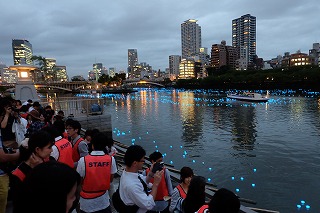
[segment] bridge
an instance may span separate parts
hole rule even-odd
[[[123,81],[123,86],[132,85],[143,84],[147,84],[154,85],[160,87],[165,87],[162,83],[162,81],[155,81],[151,80],[147,79],[149,80],[133,79],[127,79]]]

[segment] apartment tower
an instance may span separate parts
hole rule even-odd
[[[26,64],[33,65],[32,57],[33,55],[32,47],[31,43],[27,40],[17,39],[12,39],[12,45],[13,55],[14,65]]]
[[[247,67],[253,66],[254,59],[256,55],[256,17],[249,15],[251,14],[247,14],[245,15],[244,15],[239,18],[232,20],[232,46],[236,48],[237,48],[240,57],[240,61],[244,62],[245,66],[241,68],[245,69],[249,68]]]
[[[128,49],[128,69],[129,79],[131,76],[131,78],[133,77],[133,73],[132,73],[134,69],[134,68],[138,63],[138,56],[137,49]]]
[[[187,20],[181,24],[181,34],[182,54],[182,59],[185,59],[194,55],[198,53],[201,46],[201,27],[197,24],[197,20],[192,19],[188,19],[190,20]]]
[[[179,75],[179,65],[181,61],[181,56],[179,55],[170,55],[169,58],[169,75],[171,80],[176,79]]]

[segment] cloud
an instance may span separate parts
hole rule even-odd
[[[157,1],[139,0],[125,0],[113,1],[97,0],[93,1],[85,0],[80,1],[74,0],[57,0],[53,1],[45,0],[41,1],[35,0],[22,1],[18,0],[1,0],[0,5],[1,9],[0,22],[1,29],[0,38],[0,60],[8,65],[13,65],[11,39],[28,39],[33,46],[34,54],[56,58],[58,65],[66,65],[69,76],[80,74],[87,77],[87,71],[92,69],[92,64],[96,62],[102,62],[107,68],[114,67],[118,70],[126,70],[127,64],[127,50],[131,48],[138,49],[139,62],[146,62],[156,69],[164,70],[168,65],[168,59],[169,55],[181,54],[180,24],[187,19],[197,19],[202,29],[202,45],[211,51],[211,45],[226,40],[227,44],[231,45],[231,26],[232,20],[248,13],[257,17],[257,55],[267,60],[287,52],[294,52],[300,50],[307,53],[312,48],[312,44],[319,41],[320,30],[318,26],[317,13],[320,9],[317,0],[309,0],[305,2],[294,0],[287,0],[279,1],[273,0],[256,2],[252,0],[233,1],[229,0],[221,1],[212,1],[202,0],[183,2],[175,0],[161,0]]]

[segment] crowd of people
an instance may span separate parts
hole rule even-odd
[[[147,157],[151,164],[150,168],[144,169],[146,158],[146,151],[140,145],[133,145],[128,148],[123,158],[125,167],[121,175],[117,191],[112,181],[118,170],[115,157],[117,150],[113,145],[113,140],[111,136],[96,129],[87,130],[84,136],[80,135],[81,125],[75,118],[65,118],[63,111],[55,112],[50,105],[43,107],[39,102],[30,100],[23,103],[19,100],[15,100],[9,97],[1,97],[0,102],[0,120],[1,124],[0,139],[0,213],[5,213],[10,187],[10,196],[12,200],[12,213],[31,212],[40,213],[111,213],[113,204],[119,213],[135,212],[142,213],[146,212],[151,213],[192,213],[196,212],[225,213],[235,213],[239,211],[240,203],[236,195],[227,189],[219,189],[208,203],[205,193],[205,179],[200,176],[195,176],[191,167],[183,167],[180,171],[180,183],[174,188],[170,176],[170,172],[163,163],[163,155],[159,152],[153,152]],[[116,205],[120,199],[120,207]]]

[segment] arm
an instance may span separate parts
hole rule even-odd
[[[1,128],[5,128],[7,125],[8,120],[10,112],[9,114],[8,109],[6,109],[6,113],[2,121],[1,122]]]
[[[170,196],[173,194],[173,188],[170,176],[170,173],[168,169],[165,169],[165,178],[168,191],[168,192]]]
[[[169,211],[172,212],[175,210],[178,200],[180,196],[179,192],[176,187],[173,191],[172,195],[171,196],[171,202],[169,207]]]
[[[88,146],[86,142],[85,141],[81,141],[78,146],[78,150],[80,155],[80,157],[84,157],[84,156],[88,155]]]
[[[111,157],[112,165],[111,163],[111,168],[110,183],[114,182],[113,181],[114,175],[117,171],[117,167],[116,162],[114,158],[115,157]]]
[[[0,162],[7,162],[14,161],[18,160],[20,154],[18,150],[15,153],[11,154],[6,154],[1,146],[0,151]]]

